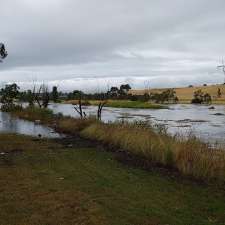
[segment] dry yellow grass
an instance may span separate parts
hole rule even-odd
[[[208,86],[202,86],[190,87],[186,87],[174,88],[174,89],[176,92],[178,99],[179,97],[180,102],[189,103],[193,97],[194,92],[197,90],[201,89],[203,92],[208,93],[212,96],[213,102],[213,103],[218,104],[225,104],[225,85],[210,85]],[[159,93],[167,89],[168,88],[160,88],[158,89],[154,89],[136,90],[131,90],[130,93],[134,95],[142,95],[146,93]],[[219,87],[220,89],[222,94],[221,98],[217,98],[217,92]]]
[[[177,169],[180,173],[205,180],[214,179],[225,181],[225,151],[218,149],[212,149],[207,145],[201,142],[197,139],[193,137],[186,139],[179,137],[172,137],[163,133],[159,134],[151,129],[140,127],[136,125],[132,126],[131,124],[109,124],[95,123],[84,129],[81,133],[84,137],[99,141],[122,149],[138,156],[143,157],[153,163],[159,163],[162,165],[171,167]]]
[[[143,157],[150,162],[157,163],[177,169],[181,173],[205,180],[214,179],[225,181],[225,153],[224,149],[212,149],[206,144],[202,143],[194,137],[186,139],[177,136],[173,137],[169,136],[162,128],[157,131],[148,124],[140,123],[142,122],[130,123],[119,123],[106,124],[99,122],[92,118],[82,119],[77,119],[69,117],[58,117],[51,114],[51,111],[42,110],[38,109],[38,110],[28,108],[15,115],[29,120],[40,118],[42,123],[52,126],[57,130],[64,133],[74,135],[81,135],[86,138],[96,140],[122,149],[135,155]]]

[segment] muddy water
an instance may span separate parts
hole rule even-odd
[[[11,117],[10,114],[4,112],[0,112],[0,133],[14,133],[27,135],[43,137],[48,138],[58,138],[61,136],[60,135],[52,130],[52,129],[42,125],[33,123],[34,122],[27,121],[20,119]]]
[[[168,128],[168,132],[172,134],[180,133],[187,136],[190,132],[194,134],[205,142],[216,143],[220,144],[225,145],[225,106],[219,105],[214,107],[214,109],[209,109],[209,106],[204,106],[185,104],[178,104],[176,105],[169,105],[169,109],[160,109],[156,110],[148,109],[136,109],[108,108],[104,108],[102,114],[102,118],[104,122],[119,120],[123,119],[128,121],[139,120],[149,121],[155,124],[163,124]],[[67,104],[51,104],[50,107],[56,113],[60,112],[65,115],[69,115],[74,117],[78,116],[73,107],[73,105]],[[87,115],[96,115],[97,107],[93,106],[83,108]]]

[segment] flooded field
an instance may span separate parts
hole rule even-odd
[[[102,114],[102,120],[106,122],[121,120],[133,121],[138,120],[147,121],[153,124],[158,124],[166,126],[167,129],[170,134],[174,134],[178,133],[184,135],[188,135],[191,133],[195,135],[205,142],[222,145],[225,146],[225,106],[221,105],[216,105],[212,108],[204,105],[176,104],[178,105],[169,105],[169,109],[136,109],[116,108],[104,107]],[[9,133],[16,133],[34,136],[38,136],[52,138],[57,138],[61,136],[52,129],[34,122],[27,121],[11,117],[9,113],[0,112],[0,132]],[[78,115],[75,111],[73,105],[69,104],[50,104],[49,108],[55,112],[53,113],[60,113],[74,117],[78,117]],[[96,115],[97,110],[97,106],[87,106],[83,108],[87,115]]]
[[[169,105],[169,109],[161,109],[157,110],[147,109],[142,109],[108,108],[108,107],[103,109],[102,116],[103,121],[107,122],[112,121],[124,119],[129,121],[138,120],[150,121],[154,124],[163,124],[168,128],[168,132],[172,134],[180,133],[186,135],[191,132],[201,139],[206,142],[215,143],[225,145],[225,105],[215,105],[213,109],[210,109],[210,106],[200,105],[180,104],[175,105]],[[73,107],[75,106],[68,104],[51,104],[50,107],[55,113],[61,112],[65,115],[69,115],[74,117],[78,116]],[[93,106],[89,106],[84,108],[87,115],[96,115],[97,107]]]
[[[45,126],[32,122],[19,119],[11,117],[10,114],[4,112],[0,112],[0,133],[13,133],[22,134],[26,135],[43,137],[48,138],[59,138],[60,136],[58,133],[54,132],[54,130]]]

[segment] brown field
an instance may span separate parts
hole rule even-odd
[[[203,92],[208,93],[212,96],[213,102],[215,104],[225,104],[225,85],[211,85],[207,86],[202,86],[186,87],[174,88],[180,101],[182,103],[189,103],[193,97],[193,93],[197,90],[201,89]],[[160,88],[158,89],[154,89],[136,90],[131,90],[130,93],[136,95],[142,95],[145,93],[154,93],[161,92],[169,88]],[[222,94],[221,98],[217,98],[217,92],[219,87],[220,89]]]

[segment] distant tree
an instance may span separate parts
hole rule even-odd
[[[217,97],[220,98],[221,98],[222,95],[221,90],[222,89],[218,88],[217,93]]]
[[[52,94],[52,98],[53,102],[57,102],[59,98],[59,94],[56,86],[53,86],[51,96]]]
[[[1,89],[1,103],[3,104],[1,108],[7,111],[8,110],[12,109],[15,106],[14,101],[17,97],[19,93],[19,89],[20,89],[18,85],[15,83],[14,83],[10,85],[6,85],[5,88]]]
[[[49,103],[50,97],[50,95],[49,90],[47,85],[44,84],[40,85],[40,86],[36,92],[36,87],[34,87],[34,92],[33,90],[34,96],[34,98],[40,108],[47,108]]]
[[[29,106],[33,106],[35,102],[35,93],[30,90],[26,90],[28,91],[23,91],[19,92],[18,99],[20,102],[28,102],[29,104]]]
[[[200,88],[199,90],[195,91],[194,94],[194,98],[192,99],[192,103],[199,104],[203,103],[203,98],[204,94]]]
[[[164,102],[171,103],[169,102],[174,103],[178,102],[178,97],[176,95],[176,91],[173,89],[168,89],[166,90],[161,93],[151,93],[150,96],[150,100],[152,100],[156,102],[157,103],[166,103]]]
[[[212,101],[211,95],[207,93],[205,95],[204,93],[203,99],[203,103],[210,104]]]
[[[128,92],[131,88],[129,84],[123,84],[120,86],[120,90],[119,91],[121,95],[125,95],[129,93]]]
[[[35,94],[33,90],[33,92],[30,90],[27,91],[26,99],[29,104],[29,106],[34,106],[35,98]]]
[[[206,93],[205,93],[200,89],[196,91],[195,90],[193,98],[191,102],[192,103],[197,104],[201,104],[205,103],[207,104],[211,103],[212,99],[210,94]]]
[[[119,89],[116,87],[111,87],[109,91],[107,93],[108,96],[113,98],[118,96],[119,94]]]
[[[5,48],[5,45],[2,43],[0,43],[0,61],[1,63],[3,59],[7,57],[8,54]]]

